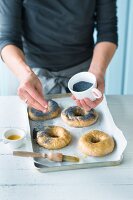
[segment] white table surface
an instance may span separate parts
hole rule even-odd
[[[10,155],[3,146],[0,142],[0,200],[43,200],[72,200],[70,199],[79,200],[105,200],[103,199],[112,200],[133,200],[133,96],[107,96],[107,101],[112,115],[116,124],[123,132],[127,140],[128,144],[126,149],[124,153],[124,159],[121,165],[117,166],[109,167],[96,168],[75,170],[56,172],[45,173],[41,173],[35,170],[32,159],[28,158],[24,158],[14,157]],[[31,145],[29,140],[26,145]],[[7,96],[7,100],[11,99]]]

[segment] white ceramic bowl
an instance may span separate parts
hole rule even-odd
[[[93,102],[96,98],[97,99],[102,97],[102,93],[97,89],[97,82],[96,77],[93,73],[87,72],[82,72],[78,73],[71,77],[71,78],[68,82],[68,87],[72,94],[78,99],[88,98],[92,100]],[[78,82],[80,82],[81,81],[85,81],[91,83],[92,83],[92,85],[89,89],[79,92],[73,90],[73,85]]]
[[[10,147],[14,149],[18,148],[22,146],[26,138],[26,132],[22,129],[16,128],[12,128],[10,129],[6,129],[3,134],[2,139],[5,144],[10,146]],[[20,139],[14,140],[8,139],[9,135],[10,136],[12,135],[16,135],[20,136]]]

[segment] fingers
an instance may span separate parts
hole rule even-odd
[[[96,101],[92,101],[88,98],[84,98],[84,100],[87,106],[89,106],[91,108],[95,108],[97,106]]]
[[[74,100],[76,100],[76,97],[73,95],[70,97]]]
[[[91,110],[91,108],[89,104],[86,104],[85,100],[83,99],[84,100],[80,100],[80,102],[83,108],[87,111]]]
[[[80,100],[80,102],[82,106],[86,111],[90,110],[90,107],[86,104],[84,100]]]
[[[36,90],[38,89],[36,89],[29,84],[27,88],[26,89],[26,90],[33,98],[37,100],[37,102],[45,108],[47,108],[47,101],[45,100],[44,99],[41,94]]]
[[[73,95],[71,96],[74,101],[76,102],[77,106],[82,107],[87,111],[92,110],[90,109],[94,108],[102,101],[103,97],[94,101],[92,101],[88,98],[85,98],[81,100],[76,99],[76,97],[74,97]]]
[[[20,87],[18,89],[18,94],[22,100],[23,98],[24,102],[26,100],[27,104],[37,109],[38,110],[45,111],[47,109],[48,105],[48,103],[44,98],[42,87],[42,85],[38,77],[33,73],[31,75],[30,73],[27,77],[20,81]]]
[[[18,94],[21,99],[25,101],[26,100],[28,101],[26,102],[28,106],[32,107],[43,112],[46,112],[48,110],[46,109],[40,104],[26,91],[21,88],[20,90],[19,88]]]
[[[80,101],[81,100],[76,100],[76,102],[77,106],[82,107],[82,105]]]
[[[74,101],[75,99],[75,101],[77,105],[77,106],[82,107],[82,103],[81,105],[80,100],[76,99],[76,98],[73,94],[71,97]]]

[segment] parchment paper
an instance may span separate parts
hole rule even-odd
[[[85,163],[101,162],[116,161],[120,160],[121,157],[126,147],[127,143],[127,142],[121,130],[117,128],[117,127],[114,122],[108,107],[107,102],[105,96],[102,102],[96,109],[96,110],[99,114],[99,118],[97,122],[95,124],[88,127],[82,128],[75,128],[71,127],[64,122],[63,121],[60,117],[50,120],[44,121],[46,122],[32,121],[30,119],[31,130],[31,134],[33,146],[33,150],[36,152],[48,153],[50,151],[39,146],[33,138],[32,133],[33,128],[43,128],[43,126],[52,125],[62,126],[63,127],[67,129],[71,133],[72,137],[72,142],[66,147],[59,150],[54,150],[54,152],[60,152],[67,155],[74,155],[79,157],[80,159],[80,164]],[[114,151],[110,154],[106,156],[102,157],[97,157],[85,156],[78,150],[77,146],[80,136],[91,130],[95,130],[93,129],[97,129],[105,132],[113,137],[116,143]],[[67,165],[71,165],[74,163],[64,162],[58,163],[50,161],[46,159],[35,159],[35,163],[36,162],[49,167]],[[74,101],[69,97],[64,97],[66,98],[60,98],[52,99],[58,102],[59,106],[63,109],[70,106],[76,105]]]

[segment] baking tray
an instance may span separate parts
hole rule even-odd
[[[40,172],[46,172],[59,171],[68,170],[83,169],[88,168],[101,167],[114,166],[118,165],[122,162],[123,158],[123,153],[117,160],[113,161],[108,160],[108,161],[97,162],[83,163],[75,164],[71,163],[68,165],[54,166],[54,163],[53,166],[51,161],[50,160],[51,164],[50,166],[46,166],[46,165],[41,163],[39,159],[35,158],[33,160],[35,168]],[[30,120],[30,129],[31,137],[32,147],[34,152],[41,152],[40,149],[42,149],[42,147],[39,147],[39,146],[36,142],[35,136],[36,138],[36,133],[34,129],[34,128],[41,129],[42,127],[42,123],[44,126],[45,122],[47,126],[47,121],[44,122],[40,121],[34,121]],[[49,95],[48,94],[47,99],[52,99],[68,97],[71,95],[69,94],[58,94],[54,95]],[[43,148],[43,152],[45,152],[45,149]]]

